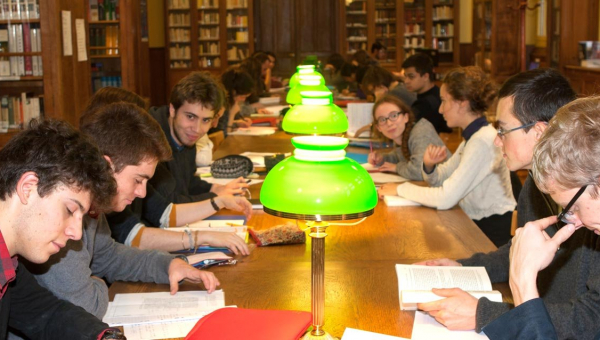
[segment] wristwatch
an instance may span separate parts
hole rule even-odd
[[[108,340],[112,339],[119,340],[126,340],[126,338],[122,332],[120,330],[111,328],[111,329],[106,330],[101,338],[101,340]]]
[[[216,203],[213,196],[212,198],[211,196],[210,201],[210,202],[214,210],[218,212],[219,210],[220,212],[220,209],[218,205]]]
[[[188,258],[184,255],[176,255],[175,258],[177,258],[181,259],[187,263],[189,264],[189,262]]]

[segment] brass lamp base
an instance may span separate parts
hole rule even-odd
[[[313,331],[309,331],[305,333],[305,335],[300,339],[305,340],[340,340],[336,337],[335,337],[324,331],[320,331],[323,333],[321,335],[317,335],[313,334]]]

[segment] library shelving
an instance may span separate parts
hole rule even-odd
[[[252,0],[170,0],[165,3],[166,23],[166,33],[168,49],[167,55],[168,89],[172,88],[180,79],[192,71],[203,70],[219,75],[224,69],[230,65],[238,63],[252,54],[254,48],[252,12]]]
[[[519,30],[520,25],[519,16],[519,10],[514,0],[474,0],[473,9],[473,39],[475,51],[475,64],[481,67],[499,82],[501,83],[509,77],[519,72],[519,39],[514,37],[520,37]]]
[[[142,28],[142,23],[147,23],[147,17],[146,2],[138,0],[87,0],[88,17],[89,52],[91,79],[91,89],[92,93],[103,87],[109,86],[126,88],[143,96],[148,96],[150,91],[147,72],[140,71],[148,65],[148,37],[143,35]]]
[[[349,57],[359,49],[369,52],[372,44],[377,41],[381,42],[387,49],[387,60],[380,60],[380,64],[384,67],[394,70],[400,69],[403,60],[414,53],[426,50],[437,50],[428,54],[435,55],[439,65],[437,70],[444,70],[459,64],[458,34],[459,30],[459,0],[406,0],[402,2],[391,0],[357,0],[349,1],[343,0],[341,4],[342,11],[340,33],[341,31],[340,44],[343,53]]]

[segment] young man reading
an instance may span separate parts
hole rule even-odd
[[[407,91],[416,93],[417,98],[411,106],[417,120],[424,118],[430,121],[434,126],[437,132],[452,132],[443,117],[439,112],[439,108],[441,104],[440,93],[440,88],[434,83],[435,79],[435,75],[433,71],[433,62],[430,57],[424,54],[417,53],[411,56],[404,61],[402,65],[404,73],[404,80]]]
[[[167,137],[173,153],[173,158],[158,165],[155,175],[149,183],[169,201],[175,203],[185,203],[201,201],[223,195],[241,194],[244,188],[249,187],[243,178],[234,179],[226,185],[210,184],[195,175],[196,142],[210,129],[213,117],[219,110],[224,102],[218,83],[207,73],[193,72],[177,83],[171,92],[170,105],[157,108],[151,108],[150,113],[159,123]]]
[[[500,89],[497,113],[499,128],[496,145],[502,148],[509,170],[531,169],[534,147],[558,109],[576,98],[575,93],[565,78],[554,69],[539,69],[518,74],[508,79]],[[511,308],[510,304],[496,303],[484,298],[478,300],[460,289],[441,289],[434,292],[446,298],[435,302],[420,304],[420,308],[435,316],[437,320],[451,329],[463,330],[474,329],[479,332],[493,320]],[[577,295],[565,294],[563,283],[580,274],[577,259],[583,250],[579,238],[574,239],[563,246],[554,264],[540,274],[539,287],[545,299],[555,307],[573,302],[573,308],[578,310],[584,308],[590,296],[600,291],[600,285],[592,285],[578,290]],[[456,261],[445,259],[430,260],[419,264],[452,266],[459,265],[485,267],[492,282],[507,282],[509,278],[509,243],[488,254],[476,254],[469,258]],[[517,211],[517,226],[522,227],[525,223],[558,213],[556,205],[549,196],[540,192],[529,175],[518,198]],[[561,319],[563,339],[577,333],[575,321],[562,317],[558,307],[556,317]],[[582,230],[578,237],[584,237],[586,231]]]
[[[78,242],[71,242],[45,264],[28,263],[27,267],[32,271],[41,285],[47,288],[58,296],[84,308],[101,319],[107,310],[108,302],[108,288],[104,280],[111,282],[118,280],[163,283],[169,283],[171,293],[175,294],[178,289],[178,281],[185,280],[195,283],[203,283],[210,294],[220,283],[212,273],[198,270],[186,263],[185,257],[181,258],[162,252],[132,248],[116,242],[111,237],[111,232],[104,213],[94,208],[83,218],[85,226],[82,240]],[[152,176],[158,162],[170,158],[170,149],[159,126],[147,112],[132,104],[118,103],[103,107],[85,120],[80,130],[97,143],[111,169],[117,185],[117,193],[112,197],[108,211],[122,211],[137,197],[144,197],[146,192],[146,183]],[[182,237],[187,238],[184,233],[178,234],[173,237],[181,243]]]
[[[0,151],[0,260],[0,339],[6,339],[8,327],[32,339],[125,339],[125,337],[80,308],[57,298],[46,289],[41,287],[25,267],[18,264],[17,257],[25,258],[34,263],[42,264],[66,245],[69,240],[76,241],[82,237],[82,219],[90,207],[92,201],[100,205],[107,204],[116,191],[115,185],[106,162],[102,157],[96,146],[66,123],[56,121],[34,122],[28,128],[11,139]]]
[[[533,174],[536,184],[542,192],[548,193],[563,209],[560,214],[529,223],[518,230],[513,240],[510,252],[510,284],[516,308],[494,320],[484,330],[490,339],[598,339],[600,307],[598,284],[600,277],[600,238],[600,197],[599,193],[600,175],[600,97],[590,97],[579,99],[563,107],[550,122],[546,131],[536,147],[533,159]],[[541,282],[537,272],[549,266],[555,266],[566,243],[575,239],[582,249],[574,256],[578,266],[578,271],[560,283],[564,299],[563,303],[551,303],[537,287],[536,282]],[[567,224],[553,235],[549,230],[559,221]]]

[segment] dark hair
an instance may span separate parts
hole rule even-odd
[[[267,54],[263,52],[261,52],[253,55],[252,58],[256,59],[261,65],[266,61],[269,61],[269,58]]]
[[[277,59],[274,53],[270,51],[265,51],[267,52],[264,52],[267,56],[271,56],[272,57],[276,60]]]
[[[357,50],[354,54],[352,58],[352,60],[357,62],[359,67],[363,66],[367,66],[371,65],[372,61],[368,53],[364,50]]]
[[[119,173],[125,167],[131,165],[137,165],[146,160],[168,161],[172,153],[171,148],[162,129],[156,120],[146,111],[130,103],[120,102],[107,105],[92,113],[86,118],[82,117],[80,130],[95,141],[103,154],[109,157],[113,164],[115,173]]]
[[[371,47],[371,53],[373,53],[377,50],[386,49],[386,45],[385,47],[380,41],[377,41],[373,43]]]
[[[353,75],[351,74],[356,74],[358,68],[356,66],[346,62],[347,63],[344,63],[340,70],[340,74],[344,77],[350,77]]]
[[[417,73],[422,76],[427,73],[429,75],[429,79],[432,83],[435,79],[435,75],[433,69],[434,66],[433,61],[430,56],[422,53],[416,53],[405,60],[402,64],[402,68],[407,69],[407,68],[414,67]]]
[[[178,82],[171,91],[170,102],[177,111],[184,103],[195,104],[200,104],[204,107],[218,112],[224,104],[224,98],[222,98],[218,89],[218,82],[209,72],[192,72]]]
[[[362,84],[362,81],[365,75],[368,68],[369,67],[364,66],[360,66],[356,68],[356,70],[355,75],[357,84]]]
[[[447,92],[451,95],[453,99],[461,101],[468,101],[472,112],[476,114],[481,115],[485,112],[495,99],[497,94],[496,86],[492,79],[478,66],[469,66],[465,67],[461,67],[450,70],[443,79],[443,82],[446,87]]]
[[[346,62],[344,58],[341,54],[337,53],[332,53],[328,58],[326,62],[327,64],[331,64],[335,69],[336,72],[340,72],[343,66]]]
[[[387,94],[375,102],[372,111],[372,115],[373,121],[371,129],[373,135],[377,138],[382,139],[388,139],[376,128],[377,122],[375,116],[376,111],[379,106],[385,103],[396,105],[400,110],[403,114],[408,114],[408,120],[405,127],[402,137],[402,142],[401,149],[404,157],[408,160],[410,160],[410,152],[409,145],[408,141],[410,136],[411,131],[415,123],[415,118],[413,113],[409,106],[401,100],[395,96],[390,94]]]
[[[135,93],[122,88],[110,87],[105,87],[98,90],[90,99],[80,119],[80,125],[84,125],[84,120],[90,118],[92,113],[100,108],[112,103],[123,102],[132,103],[145,110],[148,110],[148,102]]]
[[[117,192],[117,188],[108,163],[103,157],[95,143],[89,138],[76,130],[66,122],[51,120],[40,121],[32,120],[27,129],[14,136],[0,151],[0,200],[6,200],[15,192],[17,184],[23,174],[30,171],[35,173],[39,180],[36,192],[42,197],[50,193],[60,185],[65,185],[70,188],[89,192],[96,208],[100,210],[104,210],[110,207],[110,202]]]
[[[261,64],[257,59],[253,58],[248,58],[240,63],[239,68],[247,73],[251,76],[255,83],[252,93],[257,96],[260,96],[263,92],[260,84],[263,84],[262,79],[262,68]]]
[[[500,89],[498,95],[498,99],[513,96],[514,101],[513,108],[513,115],[523,124],[535,123],[539,121],[544,122],[548,122],[554,116],[558,109],[577,98],[577,95],[570,85],[567,79],[554,69],[549,68],[547,69],[537,69],[519,73],[506,80]]]
[[[251,76],[247,72],[236,66],[232,66],[227,69],[221,76],[221,81],[226,91],[228,104],[231,105],[234,103],[234,96],[239,95],[243,95],[251,93],[254,87],[255,83]]]
[[[380,86],[384,86],[389,89],[391,84],[395,81],[393,74],[385,68],[378,66],[369,66],[366,71],[362,79],[361,84],[365,90],[369,86],[373,86],[373,88]]]

